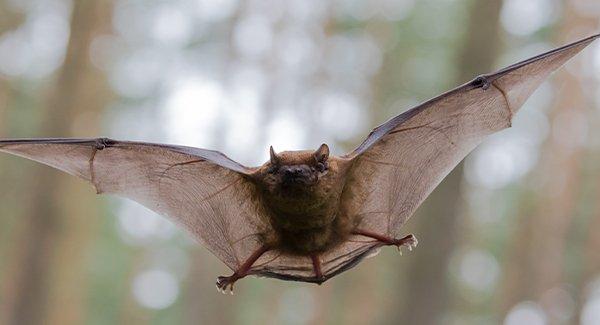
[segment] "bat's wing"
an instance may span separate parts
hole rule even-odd
[[[167,217],[185,229],[234,271],[260,246],[260,235],[270,228],[257,202],[253,187],[246,178],[252,171],[228,158],[219,152],[187,147],[134,142],[125,142],[108,139],[25,139],[21,140],[0,140],[0,150],[37,161],[56,168],[89,181],[96,187],[98,193],[110,193],[129,198]]]
[[[360,221],[359,228],[391,237],[399,237],[401,227],[421,203],[451,170],[477,145],[488,135],[509,127],[513,116],[532,93],[550,74],[600,36],[596,35],[513,65],[492,74],[483,75],[468,83],[428,101],[397,116],[373,130],[364,142],[352,152],[342,158],[352,160],[347,183],[341,214],[354,214]],[[290,280],[313,282],[322,282],[356,265],[365,257],[375,253],[382,243],[360,236],[354,236],[349,241],[321,255],[323,279],[315,278],[310,261],[281,255],[265,265],[257,265],[255,270],[264,275]]]
[[[350,173],[353,191],[362,193],[351,198],[355,201],[352,209],[362,220],[360,227],[383,234],[398,237],[400,228],[422,202],[450,171],[477,145],[488,135],[511,126],[512,117],[537,87],[554,71],[600,36],[595,35],[513,65],[494,73],[483,75],[466,84],[428,101],[397,116],[373,130],[366,140],[346,157],[353,160],[354,164]]]
[[[245,167],[218,152],[188,147],[137,142],[119,141],[102,139],[32,139],[0,140],[0,151],[9,153],[40,162],[91,182],[99,193],[114,194],[131,199],[168,218],[183,228],[234,271],[250,256],[262,246],[262,236],[268,234],[272,229],[255,188],[246,178],[254,170]],[[268,251],[254,265],[249,273],[288,280],[320,282],[324,280],[315,278],[310,258],[286,255],[276,251]],[[329,278],[355,264],[372,248],[356,244],[329,252],[322,257],[324,274]]]

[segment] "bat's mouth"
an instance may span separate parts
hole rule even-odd
[[[290,166],[281,169],[282,176],[282,182],[284,186],[301,186],[313,184],[315,179],[314,175],[311,172],[309,167],[305,166]]]
[[[311,178],[310,177],[306,177],[302,175],[293,175],[289,176],[285,176],[283,179],[283,185],[286,186],[309,185],[313,183],[313,182]]]

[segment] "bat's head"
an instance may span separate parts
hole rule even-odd
[[[296,192],[305,188],[310,187],[318,183],[320,178],[328,173],[328,168],[329,148],[326,144],[322,144],[316,151],[292,151],[276,153],[272,146],[270,149],[270,159],[262,168],[263,170],[262,179],[266,186],[270,192]]]

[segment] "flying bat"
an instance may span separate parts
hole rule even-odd
[[[414,235],[401,236],[401,228],[422,202],[450,171],[487,136],[510,126],[513,116],[537,87],[554,71],[600,36],[598,34],[523,61],[490,74],[486,74],[400,114],[374,129],[356,149],[343,156],[332,156],[326,143],[314,151],[288,151],[277,153],[271,146],[269,161],[258,167],[250,168],[237,163],[220,152],[183,146],[112,140],[107,138],[87,139],[24,139],[0,140],[0,150],[40,162],[91,182],[98,192],[114,194],[131,199],[168,218],[187,231],[233,271],[232,275],[218,277],[216,285],[220,291],[232,290],[236,281],[249,275],[315,283],[319,284],[355,266],[366,257],[376,254],[382,246],[414,248],[418,242]]]

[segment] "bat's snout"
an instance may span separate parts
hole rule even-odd
[[[287,177],[298,177],[303,175],[304,173],[303,169],[299,167],[292,167],[284,170],[284,175]]]
[[[312,174],[311,170],[308,166],[302,165],[295,165],[283,167],[281,171],[282,173],[283,179],[285,183],[293,183],[302,182],[306,183],[312,178]]]

